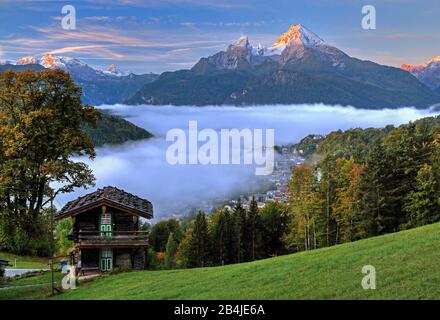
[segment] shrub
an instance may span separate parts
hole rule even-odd
[[[67,239],[67,237],[70,232],[72,228],[72,222],[71,218],[67,218],[69,219],[60,220],[62,221],[58,222],[55,231],[55,235],[56,249],[58,254],[62,255],[66,255],[71,247],[74,245],[73,241]]]
[[[154,250],[154,249],[150,247],[147,252],[147,265],[148,269],[153,270],[158,270],[163,269],[163,264],[158,255]]]

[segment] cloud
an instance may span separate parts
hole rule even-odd
[[[112,18],[108,16],[89,16],[84,18],[81,20],[96,21],[110,21]]]
[[[53,50],[52,50],[45,53],[56,55],[57,54],[74,53],[78,52],[84,54],[91,54],[95,55],[100,54],[104,56],[108,59],[117,60],[123,59],[124,55],[123,54],[119,54],[110,50],[105,46],[97,45],[87,45],[83,46],[74,46],[61,48]]]
[[[250,4],[244,3],[239,3],[238,1],[226,0],[105,0],[107,1],[99,0],[94,0],[93,3],[104,3],[109,5],[112,4],[124,6],[143,7],[169,7],[170,5],[175,6],[188,6],[205,7],[217,9],[227,9],[248,8]]]
[[[190,68],[192,62],[197,61],[200,57],[210,55],[224,49],[242,33],[238,31],[226,32],[217,29],[209,32],[198,30],[192,22],[185,23],[171,32],[162,28],[146,28],[145,23],[139,20],[131,21],[129,17],[119,18],[122,22],[117,24],[118,17],[114,17],[108,20],[106,16],[90,16],[81,19],[77,24],[77,30],[65,30],[61,28],[59,20],[52,16],[50,25],[44,26],[29,25],[24,27],[26,36],[0,39],[0,45],[4,46],[9,54],[24,55],[41,55],[45,53],[71,55],[84,60],[95,61],[106,60],[105,64],[112,62],[122,61],[127,65],[131,62],[147,62],[151,64],[142,66],[146,72],[152,71],[159,72],[178,69],[183,67]],[[159,70],[155,69],[145,70],[150,65],[155,65]],[[104,67],[98,63],[97,67]],[[133,66],[139,70],[140,66]]]

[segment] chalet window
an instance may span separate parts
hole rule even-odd
[[[112,224],[112,217],[111,213],[103,213],[102,215],[101,213],[100,226],[100,237],[103,238],[111,238],[112,236],[113,227]]]
[[[111,224],[111,215],[110,213],[106,213],[101,215],[101,224]]]

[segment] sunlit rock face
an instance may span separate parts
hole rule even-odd
[[[40,61],[36,58],[32,56],[26,56],[28,57],[23,57],[17,60],[15,64],[18,65],[36,64],[40,63],[38,62]]]
[[[228,46],[227,51],[222,51],[206,58],[202,58],[193,68],[194,71],[203,72],[207,72],[215,70],[238,70],[249,69],[259,65],[267,61],[273,61],[281,64],[285,64],[291,61],[305,59],[311,57],[335,67],[344,67],[344,58],[349,57],[344,53],[338,49],[325,43],[321,38],[301,24],[292,24],[292,26],[275,41],[271,47],[265,47],[260,44],[253,46],[249,41],[248,36],[242,36],[234,43]]]
[[[400,68],[409,72],[419,79],[419,80],[432,89],[440,93],[440,56],[436,56],[431,59],[423,64],[417,65],[403,64]]]

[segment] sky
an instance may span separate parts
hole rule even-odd
[[[242,35],[247,35],[253,45],[261,44],[269,46],[294,23],[301,23],[321,37],[328,43],[337,47],[352,56],[388,65],[399,66],[404,63],[420,64],[435,56],[440,55],[440,2],[436,0],[223,0],[81,0],[73,1],[51,0],[0,0],[0,60],[12,60],[29,55],[40,56],[46,53],[75,57],[94,67],[103,68],[115,63],[119,69],[136,73],[160,72],[191,68],[201,57],[223,50]],[[377,30],[365,30],[361,27],[362,7],[367,4],[375,6],[377,15]],[[66,5],[73,5],[76,10],[76,30],[66,30],[62,28],[62,8]]]

